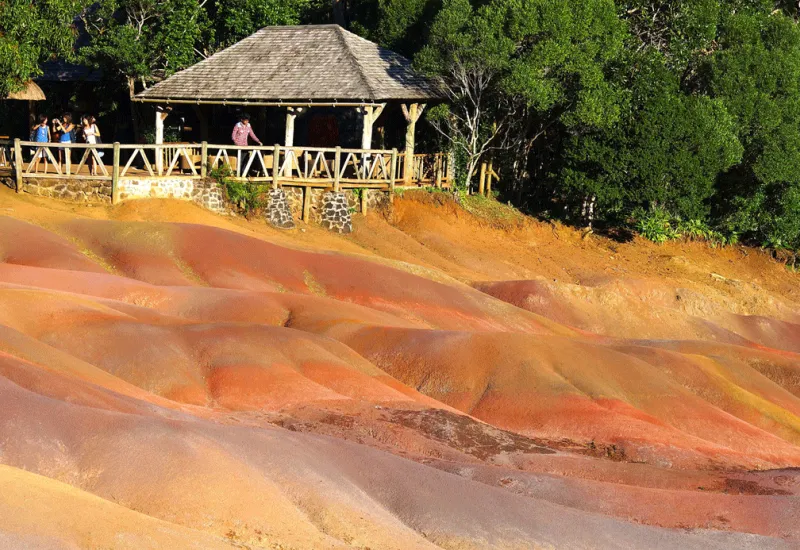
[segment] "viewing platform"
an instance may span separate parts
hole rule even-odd
[[[0,140],[0,179],[17,191],[56,198],[113,203],[138,198],[175,198],[195,201],[214,210],[222,210],[219,182],[224,178],[270,189],[287,189],[294,199],[301,199],[300,217],[308,222],[313,191],[371,190],[390,195],[398,189],[426,187],[449,188],[452,180],[452,163],[447,154],[415,154],[411,163],[406,164],[405,153],[395,150],[265,146],[242,146],[201,143],[193,144],[168,143],[160,145],[41,143],[17,140]],[[370,193],[362,192],[361,197],[365,202]],[[411,172],[405,170],[410,164]]]

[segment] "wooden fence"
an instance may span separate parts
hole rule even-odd
[[[112,182],[112,201],[116,202],[119,179],[178,178],[203,178],[211,175],[224,176],[248,182],[281,186],[315,187],[339,189],[367,188],[392,190],[405,186],[426,186],[449,187],[452,172],[448,156],[444,153],[415,155],[412,174],[404,174],[404,153],[392,150],[268,146],[247,146],[171,143],[159,145],[42,143],[14,140],[0,140],[0,174],[5,170],[13,174],[18,192],[27,178],[87,179],[107,180]]]

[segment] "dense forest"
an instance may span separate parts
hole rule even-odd
[[[41,61],[57,57],[99,67],[121,90],[138,90],[268,25],[334,22],[409,57],[419,70],[438,78],[449,101],[425,111],[428,127],[457,155],[461,186],[474,185],[479,162],[491,157],[501,176],[500,198],[530,213],[585,226],[635,229],[657,242],[681,236],[727,242],[742,240],[778,250],[800,250],[800,36],[798,3],[767,0],[337,0],[51,0],[5,0],[0,3],[0,97],[37,73]]]

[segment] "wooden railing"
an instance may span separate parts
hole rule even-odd
[[[49,143],[41,143],[16,140],[0,140],[0,172],[7,170],[13,173],[18,191],[22,189],[25,178],[95,179],[111,181],[115,196],[119,179],[176,178],[201,178],[209,176],[213,170],[224,170],[224,176],[251,182],[269,183],[274,186],[331,187],[336,190],[351,188],[371,188],[393,190],[396,185],[435,185],[440,187],[449,185],[451,171],[447,154],[414,155],[413,172],[408,178],[404,171],[404,153],[388,150],[270,146],[247,146],[173,143],[156,145]]]
[[[422,186],[448,187],[452,181],[453,177],[453,169],[450,156],[446,153],[424,154],[415,154],[412,166],[412,172],[409,178],[406,180],[405,167],[405,153],[400,153],[400,165],[398,175],[398,179],[405,182],[409,182],[413,185]]]

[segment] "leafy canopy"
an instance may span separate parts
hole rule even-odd
[[[49,0],[32,2],[28,0],[1,0],[0,5],[0,99],[9,93],[21,90],[26,82],[32,78],[41,74],[40,63],[54,57],[71,58],[73,54],[73,46],[76,34],[73,19],[80,14],[87,1],[81,0]]]

